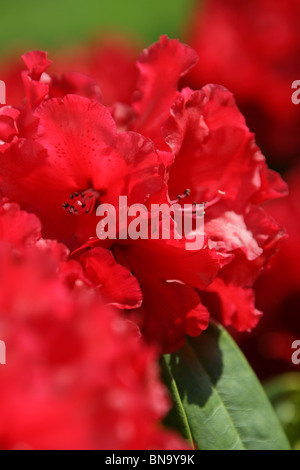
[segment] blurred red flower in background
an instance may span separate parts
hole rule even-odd
[[[130,41],[124,36],[117,37],[113,36],[106,36],[101,39],[92,41],[87,45],[74,47],[55,52],[55,62],[51,65],[52,87],[52,96],[62,96],[68,93],[79,93],[80,87],[85,97],[89,87],[97,92],[101,91],[102,103],[106,106],[110,106],[117,102],[127,104],[131,103],[132,94],[135,89],[138,72],[136,64],[139,53],[139,48],[135,41]],[[11,105],[20,106],[24,98],[24,89],[21,74],[24,69],[23,61],[15,55],[2,59],[0,66],[0,76],[7,86],[7,102]]]
[[[99,293],[92,288],[81,267],[77,262],[68,260],[68,249],[54,241],[40,240],[40,223],[35,216],[20,210],[16,204],[0,201],[0,310],[1,338],[6,343],[9,365],[0,368],[0,449],[110,449],[115,450],[144,449],[186,449],[187,445],[171,432],[163,430],[158,421],[168,412],[169,404],[165,390],[160,383],[156,353],[142,342],[136,327],[118,316],[116,311],[109,309],[101,299]],[[109,266],[105,273],[109,277]]]
[[[131,41],[124,36],[120,37],[115,35],[111,36],[107,36],[76,49],[76,52],[72,49],[68,51],[64,50],[55,56],[55,60],[52,70],[53,74],[63,75],[67,72],[79,72],[93,78],[101,91],[102,99],[102,103],[106,106],[111,106],[117,102],[129,105],[131,102],[132,94],[135,89],[138,72],[136,64],[139,54],[139,46],[135,41]]]
[[[299,0],[253,0],[249,2],[234,0],[208,0],[199,4],[199,8],[195,13],[186,33],[186,40],[196,51],[199,56],[198,65],[190,72],[187,82],[198,88],[207,83],[217,83],[228,87],[234,94],[251,130],[256,133],[257,142],[272,164],[285,166],[290,160],[299,156],[300,152],[299,128],[300,124],[300,107],[293,104],[291,100],[293,82],[300,78],[300,31],[299,26],[300,4]]]

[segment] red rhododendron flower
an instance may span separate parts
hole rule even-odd
[[[159,109],[163,106],[164,99],[169,106],[171,92],[173,99],[173,105],[170,110],[170,117],[164,122],[153,119],[141,129],[148,135],[158,135],[157,145],[160,146],[161,134],[170,148],[175,159],[168,172],[168,188],[172,201],[188,187],[189,195],[184,201],[206,202],[205,231],[209,241],[209,247],[226,256],[233,255],[230,262],[225,264],[220,271],[217,280],[209,286],[202,298],[207,303],[209,297],[207,292],[216,294],[225,306],[227,298],[231,298],[231,306],[221,309],[221,318],[226,325],[233,324],[238,330],[249,330],[257,324],[260,313],[255,309],[253,293],[250,289],[260,272],[268,263],[269,258],[275,252],[282,234],[280,227],[262,211],[259,205],[266,200],[278,197],[285,194],[287,188],[278,175],[267,168],[265,160],[236,105],[230,92],[219,86],[208,86],[197,92],[187,89],[177,92],[174,86],[174,67],[169,72],[170,76],[162,84],[158,95],[154,78],[162,74],[163,60],[167,48],[175,62],[174,45],[162,38],[160,44],[152,47],[149,53],[142,56],[142,65],[146,60],[148,76],[142,82],[142,89],[147,90],[140,99],[139,107],[142,111],[136,122],[143,122],[143,112],[148,118],[149,110],[146,104],[154,101]],[[189,50],[177,47],[177,60],[184,64],[187,56],[191,59],[186,64],[186,72],[196,59]],[[208,303],[211,312],[217,313],[211,302]],[[177,81],[184,72],[181,70],[177,72]]]
[[[190,188],[190,200],[206,201],[205,231],[210,241],[210,247],[222,253],[234,254],[233,260],[218,273],[223,282],[219,280],[210,286],[208,290],[216,293],[225,305],[230,297],[235,308],[228,310],[223,307],[222,318],[226,325],[233,324],[238,330],[247,330],[256,326],[259,314],[255,309],[253,296],[249,290],[276,247],[281,236],[280,227],[264,214],[256,203],[284,194],[286,188],[278,175],[267,169],[265,160],[255,143],[253,135],[249,131],[242,116],[238,110],[231,94],[226,90],[216,86],[207,86],[197,93],[185,88],[178,96],[172,109],[172,116],[165,124],[163,132],[176,156],[174,163],[170,169],[169,190],[173,197],[180,192],[182,184]],[[189,157],[189,165],[185,163]],[[241,304],[243,312],[239,309]]]
[[[110,304],[112,304],[121,309],[131,309],[140,307],[142,303],[143,298],[141,289],[137,280],[125,267],[116,262],[113,255],[110,251],[98,247],[91,251],[86,251],[81,255],[80,260],[85,268],[85,274],[87,278],[91,280],[93,286],[97,287],[101,293],[103,298]]]
[[[24,58],[29,71],[22,73],[28,98],[16,117],[7,114],[17,130],[15,134],[7,133],[8,138],[0,148],[0,188],[4,196],[21,204],[23,208],[38,215],[41,220],[44,236],[64,242],[71,250],[76,249],[73,255],[82,265],[89,281],[99,289],[106,302],[131,311],[128,315],[137,321],[146,338],[154,341],[162,352],[174,351],[182,345],[186,334],[197,336],[208,326],[210,314],[220,317],[227,326],[232,324],[239,330],[248,330],[256,326],[260,313],[255,309],[252,285],[276,250],[282,234],[281,228],[262,211],[261,203],[285,193],[285,185],[277,174],[270,171],[230,93],[221,86],[207,86],[198,92],[187,88],[178,92],[178,82],[196,62],[197,57],[193,49],[163,36],[159,42],[143,52],[138,62],[139,75],[131,109],[127,106],[121,120],[120,115],[125,108],[117,104],[108,109],[96,98],[83,93],[79,83],[72,95],[61,86],[58,99],[57,81],[45,72],[49,62],[46,55],[40,52],[26,54]],[[127,196],[129,206],[136,202],[150,207],[151,203],[181,204],[184,214],[184,203],[205,203],[204,243],[201,249],[188,250],[184,239],[114,240],[102,242],[94,237],[97,223],[96,208],[107,202],[118,210],[119,196]],[[131,278],[128,271],[132,271],[139,283]],[[214,307],[216,297],[221,308]],[[172,235],[177,231],[173,225]]]
[[[163,430],[158,423],[167,411],[169,406],[166,393],[159,381],[155,352],[144,345],[132,324],[118,317],[116,312],[105,307],[98,293],[90,287],[78,262],[67,260],[67,248],[54,242],[39,240],[40,223],[35,216],[22,211],[14,204],[2,201],[0,207],[0,307],[1,337],[6,343],[9,365],[0,368],[0,440],[2,449],[187,449],[187,445],[171,432]],[[118,271],[110,260],[112,268],[106,265],[107,277],[111,269],[118,275]],[[127,296],[132,286],[127,283]],[[125,277],[123,267],[121,276]]]
[[[164,240],[143,240],[135,242],[129,240],[118,245],[114,244],[112,249],[117,261],[130,269],[140,281],[143,295],[143,303],[140,309],[132,311],[131,316],[139,325],[146,338],[154,343],[165,352],[175,351],[183,344],[185,335],[197,336],[208,327],[209,319],[209,313],[202,303],[195,288],[203,288],[210,284],[215,277],[223,261],[214,250],[203,249],[198,252],[187,251],[183,243],[179,244]],[[88,258],[82,254],[80,259],[85,264],[93,262],[93,272],[101,273],[103,266],[103,258],[107,258],[106,250],[99,251],[95,248],[88,253]],[[122,294],[122,288],[120,294],[114,293],[115,304],[117,301],[118,295]],[[119,288],[119,284],[115,284],[114,289]],[[106,289],[106,280],[102,284]]]
[[[238,0],[209,0],[199,3],[198,10],[194,12],[193,18],[186,35],[187,42],[197,51],[199,57],[198,66],[191,71],[188,81],[197,88],[208,83],[218,83],[227,87],[235,94],[238,104],[246,117],[248,125],[256,133],[258,142],[272,163],[286,163],[290,158],[297,157],[300,150],[299,130],[300,120],[300,108],[292,103],[292,83],[300,77],[300,34],[298,20],[300,13],[300,4],[298,0],[279,0],[275,2],[268,0],[254,0],[250,2],[242,2]]]
[[[151,142],[137,133],[117,133],[116,125],[107,108],[96,102],[74,95],[68,95],[63,99],[53,99],[41,104],[34,114],[38,121],[38,127],[31,139],[16,139],[1,158],[1,191],[13,200],[23,201],[23,207],[35,211],[43,223],[43,232],[45,236],[67,241],[70,246],[77,247],[91,237],[96,235],[97,220],[94,209],[101,203],[117,204],[120,195],[127,195],[129,205],[145,201],[150,193],[163,188],[164,183],[158,173],[159,159]],[[18,174],[18,186],[14,183]]]

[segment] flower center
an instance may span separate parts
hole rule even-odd
[[[90,214],[94,209],[97,202],[99,202],[100,193],[92,188],[81,192],[76,192],[69,195],[70,202],[65,202],[63,205],[63,209],[69,212],[69,214],[81,215],[84,214]]]

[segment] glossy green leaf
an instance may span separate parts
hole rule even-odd
[[[196,447],[201,450],[288,450],[290,446],[273,409],[260,383],[236,344],[227,332],[222,328],[216,325],[211,325],[208,330],[198,338],[188,338],[184,347],[179,352],[163,357],[162,362],[163,375],[171,393],[174,405],[173,409],[167,419],[166,424],[175,428],[187,439],[194,442]]]

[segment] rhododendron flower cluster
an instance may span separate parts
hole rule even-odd
[[[300,33],[299,26],[300,4],[299,0],[254,0],[250,2],[235,0],[208,0],[204,2],[199,1],[185,35],[187,41],[197,51],[199,58],[198,66],[191,71],[188,81],[193,86],[199,87],[207,83],[219,83],[227,87],[233,92],[250,128],[256,133],[259,144],[272,164],[284,165],[293,158],[298,158],[300,149],[299,129],[300,121],[300,107],[292,103],[292,83],[300,78]]]
[[[154,365],[152,346],[161,353],[174,352],[183,345],[186,335],[199,336],[208,326],[211,317],[242,331],[249,331],[257,325],[261,314],[255,307],[253,284],[278,248],[284,230],[262,209],[262,203],[286,194],[286,186],[278,175],[269,169],[230,91],[221,86],[207,85],[200,90],[180,89],[178,83],[197,62],[197,55],[190,47],[163,36],[158,43],[143,52],[137,63],[137,78],[131,100],[111,102],[111,96],[106,98],[95,79],[79,72],[51,75],[50,62],[45,52],[33,51],[22,56],[27,70],[22,71],[25,98],[20,106],[3,106],[0,110],[0,188],[2,199],[0,226],[1,246],[1,290],[0,305],[8,347],[12,350],[13,371],[3,375],[1,392],[20,417],[0,432],[4,447],[26,444],[37,448],[51,446],[138,448],[185,446],[176,437],[157,428],[157,420],[166,413],[167,405]],[[187,250],[185,237],[177,238],[177,227],[170,214],[171,238],[163,237],[163,222],[158,220],[156,228],[160,236],[147,239],[129,239],[122,236],[120,226],[115,238],[102,241],[96,237],[97,207],[108,203],[118,210],[119,196],[127,196],[128,205],[142,204],[148,208],[153,204],[170,205],[175,201],[185,211],[185,204],[205,204],[204,244],[200,249]],[[149,345],[135,341],[136,330]],[[23,388],[26,407],[19,400]]]
[[[37,51],[25,54],[23,58],[28,70],[22,72],[26,95],[24,107],[2,107],[1,116],[3,122],[0,152],[0,186],[2,194],[41,218],[43,237],[64,242],[83,265],[94,271],[90,279],[98,285],[106,281],[105,267],[111,258],[131,271],[135,277],[130,290],[124,288],[126,300],[122,307],[137,322],[146,338],[156,343],[162,352],[174,351],[182,345],[186,334],[197,336],[208,326],[210,314],[217,316],[227,325],[233,325],[239,330],[249,330],[257,324],[260,314],[255,308],[252,285],[276,249],[282,234],[281,228],[263,212],[260,203],[285,194],[285,185],[277,174],[269,169],[229,91],[220,86],[209,85],[198,91],[186,88],[178,92],[178,82],[196,63],[197,57],[193,49],[163,36],[159,42],[143,52],[138,62],[139,75],[131,105],[118,103],[107,109],[101,102],[101,93],[93,79],[79,73],[60,77],[46,73],[50,63],[45,53]],[[129,204],[172,203],[170,201],[206,203],[205,244],[201,250],[187,251],[183,240],[166,240],[161,237],[157,240],[112,240],[103,244],[94,236],[97,223],[96,210],[99,205],[107,203],[117,206],[119,196],[127,196]],[[115,276],[115,287],[109,286],[112,304],[120,304],[120,283]],[[83,252],[90,250],[88,257]],[[216,308],[216,297],[220,308]]]

